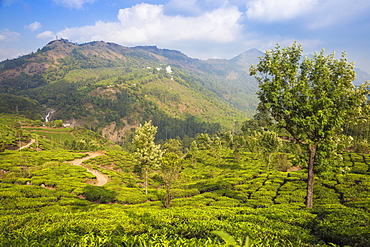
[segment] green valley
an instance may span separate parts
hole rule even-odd
[[[334,54],[326,57],[321,53],[300,60],[301,46],[295,43],[291,47],[267,51],[262,59],[258,50],[250,50],[230,60],[212,59],[206,61],[190,58],[180,52],[148,46],[130,48],[103,42],[76,44],[62,39],[53,41],[35,53],[0,63],[0,246],[130,246],[134,247],[175,246],[254,246],[308,247],[315,246],[370,246],[370,164],[369,83],[357,87],[352,84],[355,74],[353,65],[346,62],[344,55],[341,60],[334,59]]]
[[[275,153],[270,169],[266,171],[266,163],[262,152],[247,144],[240,148],[241,139],[252,140],[245,134],[226,134],[218,136],[199,135],[194,141],[197,148],[192,148],[182,158],[180,175],[171,192],[171,207],[164,208],[165,187],[160,170],[153,168],[149,174],[149,191],[145,194],[143,175],[132,154],[98,136],[93,132],[83,128],[37,127],[35,121],[10,115],[1,115],[2,137],[8,136],[7,148],[0,153],[1,246],[220,246],[226,246],[224,240],[212,232],[219,231],[229,234],[241,246],[248,237],[252,246],[369,246],[370,222],[370,154],[347,152],[341,153],[342,161],[333,162],[329,169],[320,173],[316,178],[314,209],[305,208],[306,171],[300,167],[290,151],[285,162],[281,155]],[[104,186],[96,186],[97,178],[84,167],[72,165],[71,161],[85,157],[94,150],[105,150],[104,154],[84,161],[84,166],[105,174],[110,179]],[[181,146],[162,144],[167,151],[183,153]],[[32,139],[38,140],[29,147],[19,151],[11,150],[12,146],[23,146]],[[67,146],[65,143],[95,143],[96,146]],[[295,150],[287,141],[281,150]]]

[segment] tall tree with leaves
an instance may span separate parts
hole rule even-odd
[[[212,142],[211,148],[211,152],[212,156],[216,159],[217,165],[220,165],[221,162],[222,148],[223,150],[221,140],[218,136],[214,136]]]
[[[306,206],[310,209],[313,205],[313,193],[315,165],[320,164],[323,159],[319,158],[328,154],[326,150],[334,150],[334,146],[338,146],[338,138],[344,124],[357,119],[363,116],[366,103],[366,94],[368,94],[368,83],[356,88],[352,82],[355,78],[354,63],[348,63],[344,52],[339,60],[335,58],[333,53],[325,57],[323,49],[320,53],[315,53],[312,58],[306,57],[302,58],[302,46],[295,43],[291,46],[283,48],[277,45],[275,49],[266,51],[257,66],[252,66],[249,73],[256,77],[259,82],[259,90],[258,94],[261,109],[267,110],[278,124],[289,132],[296,142],[306,149],[309,155],[308,160],[308,172]]]
[[[190,148],[188,152],[188,153],[190,156],[192,163],[192,164],[196,164],[197,160],[196,159],[196,154],[197,154],[199,150],[197,144],[198,143],[194,140],[195,141],[192,141]]]
[[[248,151],[252,153],[254,159],[255,157],[256,159],[255,155],[259,153],[261,148],[259,144],[259,141],[261,137],[261,133],[254,130],[252,134],[245,137],[245,145]]]
[[[155,135],[157,131],[157,127],[153,126],[150,122],[145,122],[145,124],[140,126],[136,130],[132,142],[135,149],[134,156],[136,160],[140,165],[145,176],[145,193],[148,194],[148,175],[150,170],[154,167],[159,167],[160,161],[163,154],[160,145],[156,145],[154,141],[155,139]]]
[[[267,170],[269,170],[271,161],[272,154],[277,152],[282,146],[282,141],[275,132],[270,131],[266,131],[262,133],[258,142],[262,150],[262,154],[263,154],[267,164]]]
[[[172,153],[176,153],[177,155],[182,156],[182,142],[180,140],[176,139],[167,139],[163,145],[162,146],[163,150],[167,153],[172,152]]]
[[[161,174],[165,184],[166,195],[165,200],[165,207],[168,208],[170,207],[170,203],[172,199],[172,196],[171,191],[173,187],[174,184],[179,177],[181,169],[181,165],[182,161],[177,154],[172,152],[168,152],[162,157],[161,164]]]

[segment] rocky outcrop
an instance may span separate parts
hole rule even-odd
[[[102,129],[102,136],[115,143],[120,144],[124,141],[124,137],[126,136],[125,132],[128,131],[129,131],[133,128],[135,128],[139,126],[137,125],[130,125],[126,124],[124,127],[118,128],[117,127],[116,122],[112,122],[112,123],[108,125]]]

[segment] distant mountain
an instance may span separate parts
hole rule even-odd
[[[370,81],[370,74],[358,68],[355,68],[356,76],[356,78],[354,82],[355,85],[358,86],[362,84],[367,81]]]
[[[0,62],[0,112],[8,112],[21,113],[35,119],[47,116],[50,120],[60,119],[75,126],[85,126],[101,133],[114,142],[126,141],[140,122],[151,120],[158,128],[158,138],[163,139],[190,136],[194,136],[200,132],[214,133],[223,129],[237,128],[240,123],[254,114],[258,101],[256,94],[258,87],[256,80],[248,75],[251,64],[257,64],[263,53],[255,49],[249,50],[229,60],[223,59],[200,60],[191,58],[178,51],[158,48],[154,46],[139,46],[131,48],[101,41],[82,44],[76,44],[63,39],[53,41],[35,52],[17,59]],[[366,72],[356,69],[357,76],[356,85],[370,79]]]
[[[239,123],[254,113],[257,105],[256,91],[257,87],[256,81],[248,75],[250,64],[255,62],[261,53],[256,50],[250,50],[230,60],[218,59],[202,60],[190,58],[178,51],[162,49],[152,46],[124,47],[116,44],[103,42],[92,42],[78,45],[62,39],[53,41],[38,51],[17,59],[0,62],[0,100],[9,103],[2,106],[2,112],[19,112],[36,117],[40,113],[45,116],[51,114],[51,119],[61,119],[73,125],[83,125],[101,132],[113,141],[118,142],[131,134],[133,128],[143,121],[152,120],[154,125],[159,126],[158,135],[161,139],[190,136],[203,131],[212,133]]]

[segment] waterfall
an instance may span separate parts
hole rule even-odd
[[[49,122],[49,118],[48,120],[49,116],[50,118],[51,112],[50,110],[45,118],[45,122]]]

